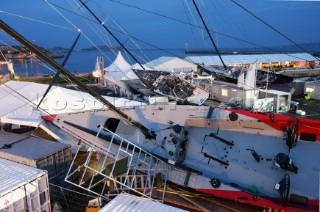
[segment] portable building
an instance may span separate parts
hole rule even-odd
[[[260,89],[259,92],[259,99],[268,99],[272,98],[274,99],[273,104],[273,112],[278,113],[285,113],[289,111],[290,110],[291,98],[293,91],[294,93],[294,88],[292,91],[288,92],[278,90],[268,89],[269,90]]]
[[[48,176],[46,171],[38,169],[4,159],[0,159],[0,211],[10,211],[14,212],[19,211],[51,211],[50,201],[49,194],[49,189]]]
[[[242,104],[247,107],[248,107],[252,106],[254,99],[256,99],[259,93],[257,89],[247,89],[241,88],[234,84],[220,81],[214,81],[212,87],[211,91],[210,93],[212,98],[218,101],[231,103],[234,104]]]
[[[0,158],[10,160],[22,164],[41,169],[46,170],[48,173],[50,183],[59,184],[64,184],[64,179],[72,160],[72,154],[70,145],[63,144],[58,142],[51,141],[37,137],[20,134],[16,134],[2,131],[0,134]]]

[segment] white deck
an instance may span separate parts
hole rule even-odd
[[[239,120],[233,122],[228,119],[229,111],[215,108],[210,119],[206,118],[209,108],[203,107],[159,105],[155,106],[148,105],[141,108],[126,109],[126,113],[135,120],[140,122],[157,133],[157,140],[146,140],[138,130],[132,132],[132,126],[121,123],[116,132],[145,150],[162,157],[202,172],[204,176],[210,178],[215,177],[227,184],[233,183],[246,190],[253,186],[257,188],[259,195],[279,198],[279,192],[273,187],[284,178],[285,174],[289,174],[291,181],[290,193],[307,197],[312,200],[319,199],[319,184],[320,144],[306,141],[298,141],[297,145],[290,151],[284,139],[284,132],[279,131],[258,120],[239,115]],[[108,117],[118,118],[110,110],[93,113],[69,114],[59,116],[60,120],[57,125],[68,127],[63,121],[64,120],[95,131],[98,124],[104,124]],[[283,153],[289,156],[298,168],[298,174],[276,167],[274,158],[279,153]],[[178,156],[180,143],[174,145],[173,138],[184,139],[183,133],[175,133],[171,127],[176,124],[185,126],[183,130],[188,131],[185,158]],[[234,143],[233,147],[207,135],[215,132],[221,138]],[[229,163],[228,167],[219,163],[208,158],[203,153]],[[248,149],[256,151],[263,159],[258,163]],[[80,129],[76,132],[81,134]],[[173,124],[169,124],[170,120]]]

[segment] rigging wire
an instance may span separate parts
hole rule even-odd
[[[238,6],[242,9],[244,10],[257,19],[263,23],[277,33],[286,39],[299,48],[303,51],[303,52],[308,53],[308,51],[300,45],[281,32],[275,28],[259,17],[255,14],[244,7],[240,4],[234,0],[229,0]],[[313,56],[316,60],[320,60],[319,59]]]
[[[79,11],[78,13],[83,20],[84,20],[91,30],[93,30],[96,35],[103,41],[103,43],[107,45],[107,46],[110,45],[110,47],[109,47],[112,52],[116,55],[116,53],[113,49],[113,48],[110,48],[112,46],[112,44],[106,32],[100,29],[98,26],[102,25],[96,21],[94,21],[95,25],[90,24],[90,19],[88,18],[84,18],[85,16],[89,16],[88,15],[81,5],[75,0],[73,0],[74,4],[72,4],[74,8],[74,10]],[[108,20],[110,17],[106,16],[108,17],[104,20],[104,22]],[[102,37],[101,35],[105,35],[106,39]],[[81,12],[84,15],[80,15],[80,10]],[[111,59],[107,58],[110,62],[111,62]]]
[[[104,28],[116,41],[128,54],[130,54],[131,57],[140,65],[143,70],[145,70],[145,69],[142,65],[123,44],[110,30],[110,29],[105,26],[97,16],[97,15],[94,14],[82,0],[79,0],[80,2],[89,12]]]
[[[53,73],[56,73],[52,68],[45,63],[44,63],[39,59],[35,56],[31,55],[28,55],[27,58],[43,67],[47,69]],[[60,74],[60,78],[64,79],[65,80],[71,84],[72,84],[71,80],[66,76],[62,74]],[[10,47],[16,51],[22,53],[22,52],[6,43],[4,41],[0,40],[0,42],[4,43],[5,45]],[[78,89],[74,89],[79,91],[81,90]],[[18,45],[18,43],[14,40],[14,43],[15,41]],[[8,36],[6,33],[5,36]]]
[[[190,11],[190,7],[186,8],[188,4],[185,2],[188,0],[182,0],[182,2],[184,9],[187,19],[188,22],[187,22],[190,28],[190,29],[194,42],[197,43],[194,32],[193,32],[189,18],[187,9]],[[191,11],[190,14],[192,14]],[[195,17],[193,16],[192,16],[193,18]]]
[[[97,45],[95,45],[93,41],[89,39],[89,37],[79,28],[74,24],[73,24],[71,20],[70,20],[65,16],[57,9],[56,8],[56,4],[53,4],[46,0],[42,0],[44,1],[55,11],[63,18],[75,28],[79,33],[80,30],[82,34],[96,49],[100,50],[100,54],[101,52],[105,57],[111,61],[110,58],[108,58],[106,54],[103,53]],[[84,16],[82,16],[78,14],[76,14],[84,19],[88,20],[89,19]],[[66,11],[70,12],[72,11],[68,10]],[[96,22],[95,22],[95,23],[99,24]],[[63,7],[58,7],[61,8]],[[89,20],[92,21],[94,20]],[[88,25],[90,26],[89,23]],[[74,12],[73,14],[75,14]]]
[[[5,56],[2,51],[1,49],[0,52],[3,59],[7,62],[8,62],[7,58]],[[0,41],[1,43],[1,39]]]
[[[28,59],[33,60],[40,65],[46,68],[54,73],[55,73],[55,71],[45,63],[44,63],[36,57],[34,56],[28,56]],[[62,74],[61,73],[60,77],[65,80],[71,84],[72,84],[71,80],[66,76]],[[13,49],[21,53],[22,53],[22,52],[15,48],[10,46],[11,45],[7,44],[5,45],[9,46]],[[79,89],[75,86],[73,86],[76,91],[81,91],[80,89]],[[80,92],[79,94],[82,99],[86,99],[82,96],[82,93]],[[96,108],[91,108],[91,110],[94,109]],[[4,35],[8,36],[7,34]],[[90,104],[86,104],[89,105],[90,107]],[[14,41],[17,43],[15,40]],[[86,102],[89,103],[91,102]],[[4,41],[3,43],[5,43]],[[101,121],[103,121],[102,119]]]
[[[293,56],[285,52],[284,52],[267,47],[251,42],[231,36],[226,34],[210,30],[214,33],[233,39],[249,44],[269,50],[275,52],[279,53],[283,53],[289,56],[294,57],[298,59],[305,59],[299,57]],[[111,0],[111,1],[130,7],[149,13],[169,19],[185,24],[187,24],[191,26],[204,29],[203,28],[196,25],[185,22],[174,18],[170,17],[157,13],[143,9],[127,4],[115,0]],[[46,0],[42,0],[49,4],[54,5],[54,6],[73,14],[81,17],[91,22],[94,22],[98,24],[97,21],[91,19],[87,17],[83,16],[65,8],[53,3]],[[0,11],[0,12],[16,16],[18,17],[27,19],[42,23],[48,24],[54,26],[67,29],[70,30],[74,30],[72,29],[57,25],[39,20],[34,19],[10,13],[4,11]],[[166,50],[150,44],[136,38],[132,36],[128,36],[131,38],[143,43],[165,52],[173,56],[180,57],[175,54]],[[110,59],[106,57],[110,62],[111,60]],[[110,28],[113,30],[117,31],[117,30]]]
[[[96,5],[96,9],[100,11],[104,16],[108,17],[113,24],[119,29],[121,34],[128,38],[131,42],[143,55],[146,59],[143,58],[136,54],[135,55],[133,51],[130,52],[133,54],[137,57],[138,57],[145,62],[148,61],[150,61],[150,59],[144,52],[137,43],[123,27],[114,19],[106,14],[106,10],[101,8],[104,8],[96,1],[95,0]],[[127,57],[130,61],[132,64],[131,59],[131,58],[127,52],[125,52],[127,55]],[[105,24],[105,21],[101,22],[104,24]],[[123,44],[127,42],[126,40]]]
[[[124,71],[124,70],[121,69],[121,67],[119,67],[115,64],[112,65],[115,65],[120,72],[129,80],[131,81],[131,80],[128,76]],[[116,55],[116,53],[112,47],[110,40],[108,38],[111,47],[109,47],[114,54]],[[85,12],[80,4],[79,6],[78,3],[75,1],[75,2],[78,6],[79,7],[80,7],[83,13],[85,13]],[[102,24],[99,24],[104,26],[105,23],[103,21]],[[108,18],[106,18],[112,20],[114,19],[110,18],[106,15]],[[104,31],[102,34],[106,34]],[[108,58],[111,63],[112,61]],[[102,7],[97,7],[100,8]],[[89,23],[88,25],[90,25]]]
[[[11,13],[4,11],[0,11],[0,13],[2,13],[13,16],[24,19],[40,23],[52,26],[59,28],[65,29],[68,30],[74,31],[74,29],[63,26],[62,26],[48,22],[43,21],[35,19],[29,17],[23,16],[16,14]]]
[[[27,57],[32,60],[33,60],[39,64],[40,65],[46,68],[54,73],[55,73],[54,70],[45,63],[44,63],[36,57],[34,56],[30,56],[32,57]],[[67,77],[66,76],[62,74],[62,76],[65,76],[63,77],[65,78],[61,77],[71,84],[72,84],[71,80]],[[11,90],[15,92],[19,95],[23,97],[34,105],[36,104],[32,102],[22,95],[18,93],[11,88]],[[53,115],[49,113],[48,112],[41,108],[39,109],[41,109],[48,113],[51,117]],[[4,84],[5,86],[9,87],[8,85]],[[84,98],[82,96],[81,96],[82,98],[83,100]],[[80,91],[79,88],[78,91]],[[18,51],[17,48],[16,50]],[[14,47],[13,49],[15,49]],[[61,76],[61,74],[59,75]],[[75,90],[77,90],[76,88]],[[81,93],[79,94],[81,95]]]
[[[39,61],[41,60],[38,60],[38,58],[34,57],[35,58],[30,57],[30,59],[34,59],[40,63],[38,64],[45,65]],[[71,82],[69,78],[65,79],[70,82]],[[29,100],[26,98],[26,101],[27,100],[33,104],[35,103],[33,103]],[[18,93],[20,96],[25,98],[24,96]],[[18,92],[14,91],[11,87],[11,90],[17,93]],[[44,112],[47,112],[51,117],[51,114],[46,111]],[[8,88],[8,85],[4,85],[7,86]],[[54,71],[51,69],[50,69],[50,70]],[[73,26],[75,26],[74,24]],[[84,99],[83,97],[82,99]],[[40,109],[42,109],[41,107]],[[76,89],[77,91],[77,88]],[[80,94],[81,96],[81,93]]]
[[[248,40],[249,40],[245,33],[243,32],[245,31],[242,24],[235,24],[236,22],[233,18],[234,16],[229,14],[230,11],[226,9],[225,8],[223,15],[220,10],[218,10],[216,11],[220,14],[219,16],[220,18],[221,16],[225,23],[224,26],[233,26],[231,27],[233,30],[237,28],[243,36],[244,37]],[[220,0],[212,2],[210,0],[209,3],[211,3],[214,9],[215,8],[222,8],[228,6],[225,4],[221,4],[221,2],[226,3],[225,1],[218,1]],[[203,3],[203,7],[206,12],[207,12],[207,16],[209,16],[209,21],[210,19],[212,23],[213,22],[211,19],[210,13],[208,13],[207,8]],[[228,18],[232,20],[233,21],[228,22],[226,21],[228,20],[223,17],[228,16]],[[268,58],[262,54],[260,54],[260,57],[264,58]],[[216,3],[216,5],[213,4]],[[202,0],[200,1],[203,2]]]
[[[227,68],[218,49],[215,43],[207,26],[205,21],[204,20],[200,11],[195,1],[196,0],[192,0],[193,3],[196,9],[198,14],[201,19],[202,23],[204,26],[210,38],[211,42],[213,45],[217,54],[218,54],[219,58],[220,59],[225,70],[227,70]]]
[[[112,37],[131,57],[133,59],[134,59],[143,70],[146,71],[145,67],[141,64],[133,54],[128,49],[114,34],[100,19],[82,0],[79,0],[80,2],[89,12],[103,27]],[[144,81],[142,79],[142,84],[143,84],[148,87],[149,86],[145,85]],[[141,75],[140,77],[137,73],[137,75],[141,80]],[[149,73],[147,74],[152,75],[148,72],[145,73]]]
[[[209,44],[206,42],[203,41],[206,39],[204,33],[204,29],[203,27],[199,27],[195,29],[197,29],[200,31],[198,31],[200,36],[202,39],[203,43],[205,47],[205,48],[209,49],[212,47],[210,46],[209,48]],[[191,15],[192,18],[194,23],[195,23],[194,26],[200,26],[201,24],[196,25],[198,24],[197,23],[195,16],[194,16],[190,7],[189,4],[186,3],[187,6],[188,6],[188,10]],[[192,30],[192,27],[189,21],[189,25]],[[197,16],[199,16],[198,13]],[[186,2],[186,0],[184,1]],[[206,37],[208,37],[207,35]]]
[[[207,4],[211,4],[211,7],[214,8],[225,8],[224,10],[218,9],[216,9],[214,13],[211,11],[209,12],[207,11],[208,5],[206,8],[203,4],[204,10],[206,10],[207,12],[209,21],[211,21],[210,24],[213,24],[214,22],[211,17],[213,16],[211,15],[208,14],[216,14],[216,17],[219,17],[224,22],[223,26],[232,30],[232,31],[236,31],[240,32],[241,37],[243,37],[247,40],[251,40],[245,35],[243,28],[243,25],[241,24],[236,24],[236,20],[234,18],[234,14],[232,14],[233,11],[228,8],[227,10],[227,8],[229,5],[224,1],[219,0],[217,1],[208,1]],[[236,40],[232,39],[233,40],[230,40],[234,45]],[[219,34],[216,33],[217,39],[219,35]],[[218,29],[215,31],[219,31]]]
[[[33,60],[40,65],[46,68],[54,73],[55,73],[55,71],[45,63],[44,63],[35,56],[28,56],[28,59]],[[68,82],[69,82],[69,84],[73,85],[73,86],[76,91],[82,91],[76,87],[76,86],[72,84],[72,81],[66,76],[62,74],[60,74],[60,77]],[[10,90],[14,91],[16,93],[20,96],[24,98],[28,101],[34,105],[36,104],[22,95],[15,91],[12,88]],[[83,96],[82,92],[78,92],[78,93],[83,100],[86,99]],[[53,115],[41,108],[39,109],[41,109],[51,116]],[[21,52],[18,49],[11,47],[15,50],[19,52]],[[88,104],[85,105],[88,105],[90,109],[90,106],[89,101],[87,101]],[[10,88],[8,85],[4,84],[6,86],[9,88]],[[92,111],[95,108],[91,108]],[[11,46],[7,44],[5,44],[8,46]],[[17,43],[16,40],[15,42]],[[4,41],[3,43],[5,43]],[[102,119],[101,121],[103,121]]]
[[[53,69],[46,64],[44,63],[35,56],[33,55],[29,55],[29,54],[26,56],[28,60],[29,58],[31,62],[33,61],[41,66],[42,66],[47,69],[53,73],[55,73]],[[6,42],[0,39],[0,42],[9,47],[17,52],[21,53],[21,54],[25,53],[16,48],[10,45]],[[9,38],[10,38],[7,34],[3,33],[3,34]],[[14,39],[13,41],[18,45],[18,41],[17,43]]]
[[[285,52],[277,50],[258,44],[242,39],[223,33],[211,30],[212,32],[229,38],[259,47],[269,50],[273,52],[285,54],[292,57],[299,59],[305,59],[299,57],[293,56]],[[201,29],[203,29],[203,27],[176,19],[171,17],[167,16],[147,10],[128,4],[120,2],[115,0],[110,0],[112,1],[125,6],[133,8],[149,13],[166,18],[167,19],[173,20],[184,24]],[[72,14],[82,17],[82,18],[94,23],[99,24],[98,22],[90,18],[86,17],[74,12],[54,3],[50,2],[46,0],[42,0],[47,2],[56,7],[60,8],[60,9]],[[146,42],[134,37],[135,36],[130,36],[131,38],[147,45],[154,48],[167,53],[168,54],[172,56],[179,57],[179,56],[167,50]],[[114,31],[119,31],[111,27],[108,27]],[[71,29],[69,28],[69,30],[73,30]]]
[[[108,37],[106,33],[100,30],[100,28],[97,28],[99,27],[95,25],[97,30],[93,29],[93,25],[88,23],[89,19],[84,19],[84,20],[94,33],[108,46],[108,44],[111,46],[111,42]],[[109,62],[114,62],[95,44],[86,34],[85,37],[96,49],[98,49],[103,56],[108,59]],[[85,17],[86,13],[83,9],[81,5],[79,5],[77,1],[74,1],[75,5],[78,6],[74,9],[77,10],[80,8],[80,10],[84,15],[79,16],[81,17]],[[115,64],[114,64],[121,73],[129,80],[131,80],[123,70]],[[105,35],[108,41],[107,43],[101,35]],[[116,55],[116,53],[112,47],[111,47],[109,47],[112,52]],[[108,16],[106,20],[105,18],[105,21],[110,18]],[[100,31],[100,33],[96,32],[98,31]]]
[[[202,5],[202,8],[207,15],[208,18],[209,16],[211,23],[213,29],[217,29],[216,25],[215,27],[215,22],[211,20],[212,18],[212,16],[210,16],[206,6],[204,5],[203,0],[200,0],[200,4]],[[216,35],[216,39],[215,44],[216,42],[217,47],[219,47],[218,37],[217,36],[219,34],[214,33],[214,35]],[[209,29],[208,27],[209,33],[211,30]],[[217,30],[213,30],[211,31],[216,31]]]
[[[63,18],[72,26],[73,26],[74,30],[75,28],[77,32],[78,31],[80,30],[77,26],[72,23],[72,21],[71,21],[64,15],[58,10],[50,4],[51,3],[47,1],[49,0],[42,0],[45,2],[58,14]]]
[[[50,7],[60,15],[76,29],[81,32],[81,33],[89,42],[90,43],[106,58],[110,61],[112,60],[96,45],[84,32],[83,32],[74,24],[68,19],[59,11],[55,8],[55,6],[51,4],[51,3],[46,0],[44,0]],[[84,20],[88,21],[88,19],[86,19],[85,20],[84,16],[80,16],[80,17],[84,18],[84,19]],[[88,25],[91,27],[91,26],[89,23]],[[95,33],[98,35],[99,35],[99,33]]]
[[[132,59],[134,59],[137,63],[138,64],[145,70],[145,68],[134,56],[133,58],[133,53],[132,51],[128,51],[126,47],[124,45],[125,41],[124,43],[120,43],[118,39],[108,30],[109,26],[107,29],[104,22],[101,22],[101,20],[98,21],[102,23],[101,24],[111,35],[118,43],[119,44],[124,48],[126,53],[130,55]],[[135,46],[138,47],[139,50],[141,50],[137,44],[133,39],[132,40],[130,35],[126,32],[125,31],[120,25],[111,18],[110,18],[121,31],[120,30],[121,34],[122,34],[128,37]],[[80,0],[80,1],[83,5],[83,6],[87,8],[92,15],[95,16],[96,19],[98,19],[98,17],[96,15],[92,14],[91,10],[89,10],[87,6]],[[101,9],[101,6],[98,6],[99,9]],[[106,14],[105,16],[107,16]]]
[[[288,53],[274,49],[252,42],[239,38],[220,32],[216,31],[210,30],[210,32],[218,34],[232,39],[256,46],[274,52],[288,55],[288,56],[299,59],[305,60],[304,58],[296,57],[298,56],[293,56]],[[117,1],[118,0],[111,0],[109,1],[115,2],[122,5],[136,9],[148,13],[152,14],[171,20],[184,24],[189,25],[189,23],[181,20],[164,15],[148,10],[137,7],[132,5]],[[136,38],[134,38],[151,46],[163,51],[169,53],[174,56],[177,56],[171,53],[166,51],[151,44],[149,44]],[[203,27],[193,24],[190,25],[195,28],[204,29]]]

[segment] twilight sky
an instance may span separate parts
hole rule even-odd
[[[129,48],[160,48],[164,49],[185,48],[187,43],[189,48],[213,48],[191,0],[103,0],[105,1],[91,0],[85,2],[116,36],[123,43]],[[80,2],[76,0],[1,0],[0,9],[0,18],[23,35],[38,45],[49,48],[57,46],[69,48],[77,35],[76,28],[80,28],[84,35],[75,49],[78,49],[95,45],[106,45],[111,43],[115,46],[119,46],[94,19],[84,7],[80,7]],[[246,12],[230,0],[196,0],[202,15],[213,37],[219,48],[228,47],[254,47],[250,42],[261,46],[286,45],[291,43]],[[320,1],[304,1],[234,0],[297,43],[320,42]],[[0,36],[0,45],[14,42],[1,31]],[[131,36],[124,36],[125,32]],[[239,40],[249,41],[248,43]]]

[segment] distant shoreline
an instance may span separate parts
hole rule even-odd
[[[219,51],[220,54],[225,55],[233,55],[237,54],[242,55],[263,54],[275,54],[280,52],[263,51],[259,50],[249,49],[242,50],[238,49],[240,50],[223,50]],[[188,50],[185,50],[185,54],[207,55],[214,55],[218,54],[217,51],[208,49],[192,49]],[[301,51],[281,51],[281,54],[286,54],[301,53]],[[320,56],[320,49],[319,51],[315,51],[309,52],[308,53],[314,56]]]

